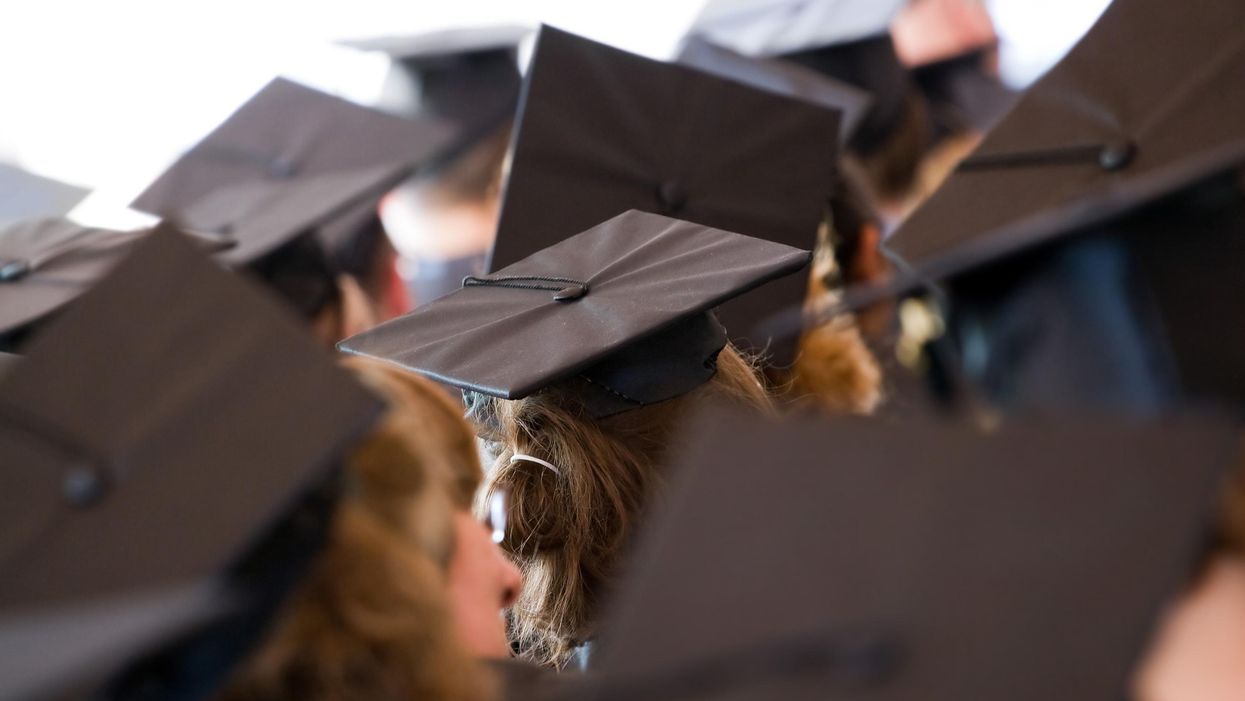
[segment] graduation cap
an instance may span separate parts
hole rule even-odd
[[[987,52],[978,50],[919,66],[912,70],[913,80],[930,106],[936,141],[949,136],[967,131],[986,132],[1007,112],[1019,97],[1019,93],[1007,87],[986,68]]]
[[[22,358],[18,355],[4,352],[0,352],[0,376],[14,368]]]
[[[808,103],[762,91],[689,68],[646,59],[548,27],[542,28],[525,84],[490,268],[495,271],[632,208],[811,250],[834,185],[838,113]],[[772,308],[802,301],[807,281],[791,276],[724,307],[721,316],[735,343],[743,347],[764,347],[766,340],[747,336],[754,322]],[[771,347],[776,363],[785,364],[794,348]]]
[[[850,149],[867,157],[880,151],[903,123],[916,88],[909,70],[900,62],[890,34],[884,32],[866,37],[829,45],[815,46],[783,54],[781,58],[867,91],[872,99],[871,106],[849,142]]]
[[[146,231],[125,232],[83,226],[65,219],[41,219],[13,225],[0,232],[0,338],[11,334],[57,311],[91,287],[128,253],[134,243],[145,235]]]
[[[403,316],[339,343],[342,351],[378,358],[457,387],[507,399],[519,399],[557,382],[570,382],[593,416],[605,416],[678,396],[713,378],[717,356],[727,341],[724,331],[709,312],[714,307],[769,281],[805,268],[810,253],[781,245],[633,209],[485,277],[468,277],[462,288]]]
[[[0,163],[0,228],[28,219],[64,216],[88,195],[89,190],[38,175],[8,164]]]
[[[145,689],[145,698],[197,698],[209,692],[245,648],[322,539],[335,461],[380,408],[282,309],[240,277],[225,272],[189,241],[170,231],[158,231],[145,239],[107,278],[49,325],[17,368],[0,378],[0,543],[0,698],[86,698],[103,683],[106,697],[131,697],[119,690]]]
[[[841,112],[841,141],[845,141],[853,132],[872,102],[867,92],[855,87],[792,63],[763,58],[751,57],[717,45],[700,37],[689,37],[684,43],[677,59],[679,63],[764,90],[800,99]]]
[[[1245,303],[1234,284],[1245,261],[1245,212],[1237,170],[1245,160],[1245,88],[1237,78],[1245,68],[1245,40],[1234,30],[1245,22],[1245,5],[1207,0],[1180,7],[1160,0],[1131,0],[1112,4],[1082,41],[1025,95],[950,178],[889,240],[888,247],[926,280],[947,280],[953,336],[961,347],[964,368],[999,405],[1157,410],[1183,399],[1213,397],[1245,400],[1245,370],[1240,361]]]
[[[1211,529],[1220,479],[1239,459],[1239,428],[1228,422],[1171,421],[1160,425],[1091,422],[1008,426],[987,435],[947,424],[913,421],[898,436],[894,427],[861,420],[801,419],[773,425],[752,416],[716,412],[702,418],[675,470],[671,496],[655,512],[593,654],[601,686],[579,698],[988,699],[1030,700],[1123,698],[1134,666],[1164,605],[1190,577]]]
[[[376,182],[350,179],[350,173],[405,166],[410,169],[441,155],[455,140],[458,131],[450,124],[428,119],[413,121],[370,109],[279,77],[273,80],[178,160],[132,202],[135,208],[163,216],[190,220],[184,213],[194,207],[197,215],[208,207],[202,202],[227,187],[254,188],[262,200],[287,184],[296,189],[307,179],[333,175],[342,177],[340,193],[323,193],[337,201],[330,218],[313,223],[327,251],[335,254],[351,245],[360,228],[376,222],[378,201],[396,182],[383,178]],[[244,216],[222,209],[219,217]],[[284,233],[289,238],[304,231],[297,230]],[[250,248],[243,242],[240,252]],[[356,189],[369,184],[373,189]]]
[[[431,117],[457,125],[463,129],[465,137],[479,136],[513,116],[521,83],[517,60],[517,49],[521,41],[532,32],[532,28],[511,24],[451,29],[411,36],[395,36],[343,43],[358,50],[381,52],[391,57],[393,64],[386,80],[380,106],[402,115]]]

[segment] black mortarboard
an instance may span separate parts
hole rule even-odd
[[[13,225],[0,232],[0,338],[56,311],[90,288],[127,254],[134,242],[146,232],[125,232],[82,226],[66,219],[41,219]]]
[[[22,221],[35,218],[56,217],[65,215],[87,196],[89,190],[34,174],[11,165],[0,163],[0,228]]]
[[[220,258],[231,265],[244,265],[254,262],[298,236],[315,230],[320,223],[341,216],[350,216],[350,211],[362,201],[374,208],[376,198],[402,181],[412,170],[406,163],[391,163],[371,167],[337,171],[287,180],[255,180],[220,187],[180,211],[177,221],[197,231],[236,240],[236,244],[222,253]]]
[[[834,186],[838,113],[680,66],[643,58],[548,27],[542,28],[525,84],[490,269],[497,270],[629,209],[648,211],[810,250]],[[765,347],[765,339],[748,338],[753,324],[770,310],[803,300],[807,280],[791,276],[723,308],[721,317],[735,342],[744,347]],[[773,348],[776,362],[787,362],[791,348]]]
[[[694,36],[685,40],[677,60],[682,64],[761,89],[814,103],[841,112],[841,141],[850,137],[868,109],[872,101],[868,93],[860,89],[790,62],[744,55],[701,38]]]
[[[602,416],[676,397],[711,379],[716,369],[716,356],[726,343],[725,334],[708,310],[769,281],[805,268],[811,254],[781,245],[633,209],[485,277],[464,280],[464,288],[338,344],[343,351],[379,358],[451,385],[507,399],[519,399],[554,383],[571,380],[593,414]]]
[[[916,67],[912,72],[915,83],[930,106],[935,140],[968,131],[986,132],[1003,116],[1019,97],[1019,93],[1008,88],[995,76],[990,74],[984,64],[986,54],[982,51],[973,51],[968,53]]]
[[[281,183],[297,183],[309,178],[403,165],[411,168],[443,154],[458,135],[454,126],[433,120],[409,120],[380,112],[278,77],[272,81],[172,165],[133,202],[134,208],[175,219],[222,188],[254,186],[262,190],[277,189]],[[358,193],[344,192],[341,196],[353,206],[333,213],[333,218],[317,223],[317,231],[331,254],[348,245],[359,227],[377,218],[376,207],[386,188],[382,186],[360,202]]]
[[[242,632],[257,633],[259,601],[269,605],[322,537],[323,516],[309,493],[328,479],[331,465],[374,416],[379,406],[284,311],[244,280],[221,269],[179,234],[157,229],[103,281],[47,326],[18,368],[0,378],[0,582],[0,698],[86,698],[100,684],[146,687],[144,698],[200,698],[225,672],[229,661],[245,647]],[[159,669],[148,676],[129,664],[159,648]]]
[[[842,43],[805,49],[781,55],[781,58],[867,91],[872,99],[871,105],[849,142],[852,149],[867,156],[880,149],[903,122],[916,88],[909,71],[900,61],[889,33],[883,33]]]
[[[1245,199],[1237,170],[1245,159],[1245,85],[1238,78],[1245,69],[1245,4],[1207,0],[1178,6],[1159,0],[1122,0],[1111,5],[1086,37],[1050,72],[1034,85],[938,192],[890,239],[888,246],[926,279],[950,278],[952,334],[960,341],[966,372],[983,383],[994,400],[1007,406],[1084,406],[1152,410],[1182,398],[1211,396],[1245,400],[1245,366],[1240,362],[1245,304],[1234,283],[1245,258]]]
[[[509,25],[452,29],[412,36],[395,36],[345,43],[358,50],[383,52],[392,58],[393,63],[383,91],[381,106],[403,115],[433,117],[459,126],[468,137],[479,135],[513,116],[521,82],[517,60],[517,49],[521,40],[534,31],[528,27]]]
[[[0,376],[14,368],[21,359],[21,356],[12,353],[0,352]]]
[[[1123,698],[1133,667],[1164,604],[1188,580],[1208,538],[1220,479],[1239,459],[1239,428],[1229,423],[1174,421],[1162,425],[1086,423],[1005,427],[991,434],[917,421],[897,433],[895,427],[859,420],[804,419],[772,426],[753,417],[716,413],[703,420],[676,467],[672,495],[655,513],[596,648],[596,670],[605,683],[596,698],[971,699],[1043,700]]]

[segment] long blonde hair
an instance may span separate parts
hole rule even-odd
[[[453,511],[466,508],[481,478],[471,430],[452,401],[429,382],[368,361],[352,360],[345,362],[362,382],[389,402],[389,411],[345,466],[349,488],[336,509],[328,543],[277,618],[268,635],[218,696],[219,701],[403,701],[420,698],[476,701],[492,697],[491,681],[456,638],[447,597],[446,567],[453,547]]]
[[[567,663],[577,645],[591,637],[602,604],[618,578],[621,561],[654,490],[665,482],[661,467],[680,421],[692,404],[706,400],[721,400],[767,410],[771,403],[752,366],[729,345],[718,357],[718,372],[708,383],[680,397],[594,421],[571,390],[556,386],[519,400],[481,399],[490,405],[481,410],[492,426],[480,427],[494,462],[486,481],[485,493],[506,490],[509,507],[508,533],[502,547],[514,558],[524,575],[524,588],[511,612],[511,637],[524,659],[560,669]],[[514,454],[529,455],[556,465],[558,473],[529,461],[510,462]]]

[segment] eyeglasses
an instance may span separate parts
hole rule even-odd
[[[498,489],[491,492],[487,497],[485,503],[486,507],[485,514],[482,520],[491,533],[491,538],[494,543],[499,544],[505,540],[507,524],[507,495],[504,489]]]

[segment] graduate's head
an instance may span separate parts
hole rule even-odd
[[[381,358],[467,391],[469,415],[496,458],[488,482],[489,491],[508,493],[510,521],[518,531],[505,545],[521,562],[530,583],[511,614],[533,657],[552,664],[564,664],[574,642],[590,634],[591,620],[614,575],[621,553],[659,477],[661,460],[690,404],[712,397],[758,406],[769,400],[751,367],[732,346],[711,308],[766,282],[805,269],[810,254],[786,246],[632,210],[541,251],[490,276],[468,279],[460,290],[341,344],[346,351]]]

